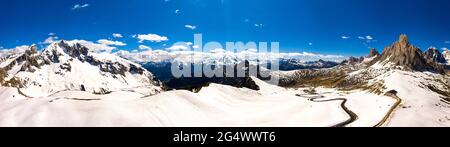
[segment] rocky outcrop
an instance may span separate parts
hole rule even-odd
[[[364,61],[364,57],[349,57],[349,59],[347,59],[341,62],[341,65],[354,65],[360,63],[362,63]]]
[[[166,88],[171,89],[180,89],[192,91],[197,93],[203,87],[208,86],[212,83],[227,85],[239,88],[243,88],[243,87],[255,90],[260,90],[260,87],[256,83],[250,76],[260,77],[259,74],[260,73],[259,66],[250,65],[249,61],[245,60],[245,61],[232,65],[226,65],[217,67],[219,71],[223,71],[223,76],[219,76],[208,77],[204,75],[200,77],[188,77],[176,78],[172,79],[165,84]],[[238,76],[238,69],[245,69],[243,77]],[[253,75],[250,71],[250,68],[256,68],[257,72],[257,75]],[[234,74],[230,71],[226,72],[229,68],[233,68]]]
[[[447,62],[443,55],[437,48],[431,47],[426,51],[424,52],[423,56],[428,60],[438,63],[445,63]]]
[[[369,55],[366,57],[370,58],[382,56],[381,55],[375,48],[372,48],[370,51]]]
[[[33,67],[40,68],[44,63],[38,61],[42,60],[41,56],[39,56],[37,50],[37,46],[35,45],[33,45],[27,49],[22,53],[17,55],[13,55],[12,57],[8,57],[13,59],[9,64],[1,68],[6,71],[10,70],[15,66],[22,66],[18,69],[20,69],[20,71],[34,72],[34,68],[31,67]]]
[[[143,75],[146,70],[142,67],[131,64],[127,65],[127,66],[122,63],[116,61],[106,60],[100,60],[89,54],[89,49],[86,47],[78,43],[70,44],[66,41],[63,40],[57,43],[50,45],[50,47],[43,51],[43,56],[49,61],[55,63],[59,63],[62,56],[67,55],[71,57],[71,60],[78,60],[82,62],[86,62],[94,66],[99,67],[102,72],[108,72],[115,75],[119,75],[126,76],[125,72],[129,72],[133,74],[138,74]]]
[[[418,48],[410,44],[407,35],[401,35],[398,41],[391,45],[385,48],[381,56],[381,62],[385,65],[392,65],[395,67],[399,67],[405,70],[428,71],[436,72],[439,73],[443,73],[443,66],[440,65],[432,61],[426,59],[423,55],[422,51]]]
[[[369,55],[365,58],[369,59],[366,61],[366,65],[370,66],[378,62],[381,58],[381,54],[374,48],[373,47],[370,51]]]

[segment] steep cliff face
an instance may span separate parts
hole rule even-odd
[[[398,41],[391,45],[385,48],[381,56],[380,62],[384,65],[388,65],[401,68],[405,70],[429,71],[437,72],[441,73],[443,72],[443,68],[441,65],[437,64],[431,60],[427,60],[423,55],[422,51],[418,48],[410,44],[407,35],[401,35]]]

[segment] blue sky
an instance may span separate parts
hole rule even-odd
[[[380,50],[395,41],[402,32],[409,35],[411,42],[422,48],[433,46],[441,48],[450,46],[450,1],[446,0],[2,0],[0,7],[0,45],[4,48],[12,48],[16,46],[42,42],[49,37],[49,33],[54,33],[61,39],[81,39],[96,42],[101,39],[105,39],[122,42],[128,45],[117,48],[128,50],[134,50],[140,45],[147,45],[154,49],[165,48],[163,44],[170,45],[178,41],[193,41],[193,33],[202,33],[204,42],[211,41],[225,42],[230,41],[263,41],[267,42],[278,41],[282,52],[308,52],[360,56],[368,53],[368,47],[374,47]],[[131,36],[137,34],[155,34],[166,37],[168,41],[155,42],[147,41],[140,43],[138,39]],[[123,38],[113,38],[112,33],[120,33]],[[186,25],[193,25],[195,29],[186,28]]]

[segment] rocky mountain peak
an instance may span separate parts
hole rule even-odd
[[[424,57],[428,60],[439,63],[446,63],[446,60],[443,55],[438,49],[434,47],[430,47],[425,53],[424,51]]]
[[[398,41],[401,45],[405,46],[409,44],[408,36],[404,34],[402,34],[401,36],[400,34],[399,41]]]
[[[389,65],[396,67],[400,67],[405,70],[431,71],[442,73],[444,68],[440,66],[433,62],[428,61],[423,55],[422,51],[418,48],[410,44],[410,43],[407,36],[405,35],[401,35],[398,41],[397,41],[393,44],[392,45],[385,48],[382,54],[381,60],[380,60],[382,64]]]
[[[368,54],[368,58],[371,58],[377,56],[381,56],[381,54],[374,48],[373,47],[370,51],[369,56]]]
[[[23,93],[29,96],[35,97],[44,96],[62,90],[78,90],[91,92],[97,94],[106,94],[107,92],[136,87],[144,87],[148,88],[148,94],[153,94],[158,93],[161,89],[160,81],[156,79],[153,75],[138,64],[109,53],[103,53],[89,52],[88,48],[77,41],[66,41],[62,40],[51,44],[41,52],[37,52],[37,46],[32,46],[24,50],[20,55],[8,57],[9,62],[0,68],[0,77],[5,77],[6,72],[10,78],[0,80],[0,85],[5,86],[20,88]]]
[[[51,44],[49,48],[48,48],[45,50],[56,51],[63,53],[65,53],[73,57],[76,57],[80,55],[87,55],[89,51],[89,49],[82,45],[76,42],[72,42],[61,40],[61,41]]]
[[[362,63],[364,61],[364,57],[354,57],[352,56],[347,59],[341,62],[341,65],[354,65],[360,63]]]
[[[38,48],[36,44],[33,44],[32,47],[31,45],[29,49],[32,54],[35,54],[39,52],[37,52]]]

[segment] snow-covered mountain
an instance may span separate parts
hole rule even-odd
[[[27,49],[18,51],[14,53],[4,56],[0,65],[1,73],[0,77],[2,86],[16,87],[19,88],[20,92],[27,96],[34,97],[46,96],[63,91],[77,90],[100,94],[108,93],[112,91],[125,90],[133,88],[141,88],[146,90],[143,92],[149,95],[157,93],[161,91],[160,82],[154,78],[152,74],[138,64],[108,53],[97,53],[82,45],[76,41],[60,41],[51,44],[41,52],[38,52],[35,44]]]
[[[304,69],[316,69],[327,68],[331,68],[338,65],[338,63],[337,62],[320,60],[316,61],[305,61],[297,59],[280,59],[279,62],[279,69],[283,71],[299,70]]]

